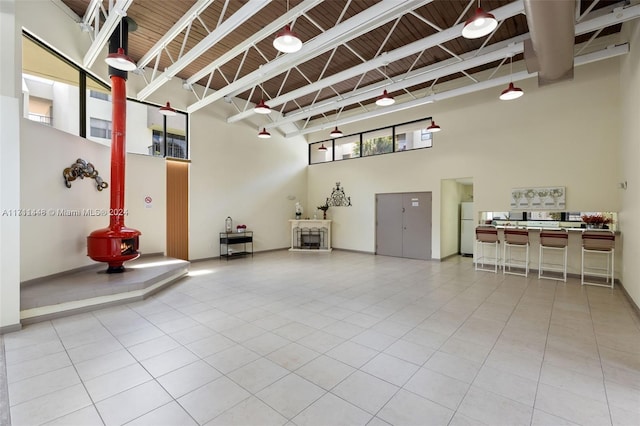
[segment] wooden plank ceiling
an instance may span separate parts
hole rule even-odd
[[[435,0],[414,9],[410,8],[412,1],[406,1],[407,7],[404,13],[377,27],[367,28],[366,32],[343,43],[339,41],[331,49],[294,66],[287,67],[259,82],[253,81],[230,95],[257,104],[263,95],[267,101],[371,60],[386,52],[390,52],[443,31],[461,23],[471,16],[477,5],[476,0]],[[287,101],[275,109],[285,115],[295,113],[326,100],[349,94],[356,88],[400,80],[407,72],[435,64],[528,33],[527,21],[523,12],[503,20],[494,34],[473,41],[459,36],[427,49],[388,63],[382,67],[375,67],[365,72]],[[125,14],[137,23],[137,30],[129,34],[128,55],[137,62],[196,4],[196,0],[163,1],[147,0],[133,0]],[[151,81],[247,4],[250,0],[214,0],[191,24],[188,31],[184,30],[168,43],[156,63],[156,58],[147,63],[145,75]],[[207,49],[178,72],[175,76],[185,81],[236,46],[250,39],[263,28],[300,4],[303,0],[274,0]],[[252,73],[283,55],[272,46],[274,35],[254,40],[253,45],[216,69],[211,76],[207,75],[199,79],[194,89],[194,102]],[[363,13],[384,0],[325,0],[292,19],[294,30],[305,43],[340,24]],[[438,85],[465,76],[460,72],[455,72],[435,80],[421,82],[393,92],[393,97],[408,93],[425,95],[428,91],[437,89]],[[593,11],[619,3],[612,0],[597,0],[594,7],[591,0],[580,0],[580,15],[591,6]],[[81,18],[85,15],[91,0],[62,0]],[[481,5],[485,11],[492,11],[519,0],[482,0]],[[504,58],[465,71],[468,74],[494,69],[505,62]],[[365,104],[372,104],[379,93],[373,90],[369,99],[344,106],[344,110],[364,108]],[[597,36],[601,37],[621,31],[620,24],[603,29]],[[104,22],[109,11],[109,1],[103,0],[99,21]],[[576,44],[589,40],[595,34],[589,33],[576,37]],[[312,120],[333,114],[336,110],[313,115],[308,119]],[[237,106],[240,112],[253,106],[241,101]],[[514,57],[514,62],[522,58],[521,54]],[[151,72],[157,62],[156,73]]]

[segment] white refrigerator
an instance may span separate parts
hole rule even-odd
[[[473,249],[475,238],[475,221],[473,217],[473,202],[462,202],[460,206],[460,253],[463,255],[473,255]]]

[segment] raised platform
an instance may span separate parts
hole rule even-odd
[[[183,260],[162,256],[149,256],[126,262],[124,273],[106,274],[106,264],[101,264],[49,277],[21,283],[21,324],[27,324],[102,308],[108,306],[141,300],[169,285],[187,274],[190,263]]]

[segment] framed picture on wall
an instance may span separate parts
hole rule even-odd
[[[512,188],[511,195],[510,206],[512,210],[564,210],[566,205],[565,199],[566,193],[565,187],[541,187],[537,188]]]

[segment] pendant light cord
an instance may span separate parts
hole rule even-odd
[[[124,51],[122,41],[123,37],[123,33],[122,24],[123,17],[121,15],[121,20],[119,24],[120,34],[120,41],[119,39],[120,49],[121,47]],[[126,52],[125,53],[126,55]]]
[[[513,52],[510,56],[510,82],[513,82]]]

